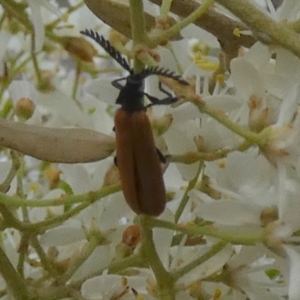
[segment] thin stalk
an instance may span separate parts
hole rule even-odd
[[[17,271],[20,276],[24,277],[24,269],[25,261],[28,256],[28,250],[29,244],[28,246],[29,240],[29,235],[20,233],[21,234],[21,238],[18,249],[19,254],[17,266]]]
[[[77,99],[77,91],[78,91],[80,75],[82,70],[81,66],[81,62],[78,60],[77,59],[77,64],[76,69],[74,81],[72,91],[72,98],[76,104],[79,109],[82,110],[82,106],[80,102]]]
[[[277,45],[282,47],[290,51],[300,58],[300,48],[299,37],[297,33],[295,32],[282,22],[277,22],[265,14],[260,10],[253,5],[247,0],[215,0],[231,12],[245,23],[253,32],[258,40],[266,44],[271,45]]]
[[[205,0],[203,3],[197,10],[181,21],[177,23],[167,30],[158,36],[153,37],[153,35],[147,42],[148,45],[154,47],[167,40],[168,40],[179,32],[184,28],[198,19],[206,13],[213,4],[215,0]]]
[[[130,10],[130,15],[132,31],[133,47],[137,44],[142,43],[145,41],[146,34],[145,25],[143,6],[142,0],[129,0]],[[140,61],[135,59],[134,62],[134,68],[135,72],[138,72],[142,70],[144,66],[143,65]]]
[[[188,164],[192,164],[198,161],[212,161],[227,157],[227,155],[231,152],[236,151],[236,149],[226,149],[222,150],[218,150],[214,152],[189,152],[179,155],[171,155],[167,157],[168,162],[179,163]]]
[[[230,232],[217,229],[211,226],[187,226],[177,225],[167,221],[152,218],[147,224],[148,227],[155,228],[160,228],[169,229],[175,231],[181,232],[190,236],[199,236],[199,235],[215,237],[234,244],[247,245],[253,245],[257,243],[261,243],[265,241],[266,231],[263,229],[248,233],[246,232]]]
[[[147,216],[140,216],[140,220],[142,236],[142,247],[141,252],[144,258],[149,264],[155,276],[157,283],[157,295],[160,300],[175,300],[174,280],[170,274],[166,270],[161,262],[157,252],[154,244],[153,239],[152,229],[147,226],[148,222],[151,218]]]
[[[88,207],[91,203],[87,202],[88,203],[83,203],[79,205],[74,208],[69,210],[65,213],[62,215],[57,216],[40,222],[32,223],[20,223],[17,229],[21,231],[33,232],[37,233],[55,227],[64,222],[70,218],[78,214],[83,210]]]
[[[60,284],[65,284],[70,278],[78,269],[78,268],[82,266],[82,265],[91,255],[99,244],[99,240],[97,236],[92,236],[89,241],[85,248],[85,250],[76,261],[73,261],[66,273],[60,278],[59,283]]]
[[[35,47],[35,35],[32,31],[31,38],[31,57],[34,69],[37,77],[38,85],[41,86],[42,86],[43,82],[43,78],[37,61],[37,54],[34,49]]]
[[[258,144],[256,145],[262,146],[268,140],[260,138],[263,135],[250,131],[250,130],[235,123],[230,120],[226,115],[208,107],[208,106],[204,105],[198,101],[191,100],[191,102],[197,106],[200,111],[201,112],[206,114],[210,116],[223,125],[238,135],[240,135],[253,144]]]
[[[134,254],[121,260],[113,261],[108,267],[109,273],[115,274],[113,273],[119,273],[123,271],[128,268],[139,267],[146,267],[146,263],[142,256],[141,256],[139,252],[138,254]]]
[[[173,0],[163,0],[162,3],[161,7],[160,8],[160,12],[161,16],[167,16],[170,10],[171,5]]]
[[[121,190],[121,188],[119,184],[113,185],[100,189],[99,191],[89,192],[85,194],[76,195],[64,196],[58,198],[50,199],[33,199],[29,201],[19,197],[14,197],[1,193],[0,194],[0,203],[9,206],[13,206],[18,207],[22,206],[26,204],[26,207],[47,207],[65,205],[70,205],[78,203],[83,203],[85,202],[92,203],[99,199]]]
[[[11,183],[15,177],[20,166],[20,162],[18,157],[16,153],[12,151],[11,154],[12,165],[10,170],[6,178],[0,185],[0,191],[4,193],[7,192],[10,187]]]
[[[190,190],[194,188],[197,183],[199,175],[204,166],[203,162],[200,162],[198,168],[198,170],[195,176],[189,183],[187,188],[186,189],[182,199],[175,213],[175,223],[178,223],[180,217],[189,199],[189,198],[188,194]]]
[[[18,274],[14,268],[6,255],[1,247],[0,248],[0,272],[3,277],[5,280],[10,292],[13,296],[15,300],[28,300],[29,298],[27,287],[25,283],[21,277]]]
[[[225,248],[228,244],[228,242],[224,241],[220,241],[214,245],[203,255],[191,262],[180,268],[174,272],[172,274],[175,279],[176,280],[180,279],[183,276],[206,261],[213,257],[219,252]]]
[[[56,271],[44,250],[37,238],[36,236],[31,236],[30,239],[31,246],[35,249],[40,259],[41,263],[42,266],[44,270],[48,271],[51,276],[55,276],[57,272]]]

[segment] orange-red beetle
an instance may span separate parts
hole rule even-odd
[[[166,196],[159,157],[155,146],[150,123],[145,111],[138,111],[130,113],[121,108],[116,112],[115,117],[116,146],[117,150],[117,165],[119,170],[122,188],[125,198],[132,209],[138,214],[142,213],[156,216],[164,211],[166,200]]]
[[[166,203],[166,195],[162,172],[160,164],[160,157],[155,145],[150,123],[146,113],[147,106],[144,105],[144,96],[148,97],[152,104],[169,104],[174,102],[178,99],[173,97],[160,86],[161,91],[165,93],[167,97],[161,100],[149,95],[144,92],[144,79],[151,75],[159,75],[172,78],[186,85],[187,83],[177,75],[170,71],[155,67],[153,68],[145,68],[141,73],[134,73],[127,62],[115,48],[106,40],[101,36],[91,30],[86,30],[81,33],[93,39],[103,47],[105,51],[111,55],[120,65],[131,74],[125,78],[118,79],[112,82],[112,85],[120,90],[116,103],[120,104],[121,108],[117,110],[114,118],[115,122],[117,160],[124,197],[132,210],[138,214],[157,216],[164,211]],[[124,86],[119,83],[126,79],[126,83]]]

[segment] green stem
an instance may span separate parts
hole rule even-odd
[[[228,150],[230,149],[225,149],[223,150],[218,150],[214,152],[188,152],[184,154],[178,155],[171,155],[167,157],[168,162],[179,163],[188,164],[192,164],[198,161],[212,161],[227,157],[227,155],[231,152],[236,151],[236,149]]]
[[[10,292],[13,296],[15,300],[25,300],[29,299],[29,297],[27,287],[25,283],[20,276],[19,276],[6,255],[1,247],[0,248],[0,272],[5,280]]]
[[[8,227],[19,229],[21,228],[21,222],[15,218],[13,213],[12,213],[10,209],[7,208],[5,204],[0,203],[0,212],[2,216],[1,225],[2,228],[0,228],[2,230]]]
[[[51,228],[55,227],[60,224],[61,224],[70,218],[76,215],[89,206],[92,202],[85,202],[81,204],[61,215],[39,222],[33,223],[29,223],[21,222],[15,218],[6,206],[0,203],[0,212],[4,220],[1,225],[1,228],[11,227],[23,232],[39,233]]]
[[[174,0],[163,0],[162,3],[160,10],[161,17],[162,16],[167,16],[170,10],[170,8],[172,4],[172,1]]]
[[[38,255],[41,262],[41,264],[44,270],[49,272],[50,275],[54,277],[56,274],[57,273],[51,262],[48,257],[43,248],[40,244],[36,236],[31,236],[30,239],[31,246],[36,250],[37,255]]]
[[[127,269],[128,268],[146,268],[147,264],[140,254],[141,253],[137,253],[125,258],[114,260],[105,268],[106,270],[107,268],[110,274],[115,274],[120,273]],[[104,270],[104,269],[100,269],[93,273],[88,275],[87,277],[82,278],[79,280],[71,283],[70,286],[71,287],[75,289],[80,289],[80,288],[84,282],[90,278],[98,276],[102,274]]]
[[[203,162],[200,162],[198,168],[197,174],[195,176],[189,183],[187,188],[186,189],[182,199],[175,213],[175,223],[178,223],[179,219],[182,214],[185,207],[189,199],[189,195],[188,194],[190,190],[194,188],[198,180],[199,175],[204,166]]]
[[[149,264],[155,276],[157,283],[157,295],[160,300],[175,300],[174,280],[170,274],[165,269],[158,255],[154,245],[153,238],[152,229],[147,225],[152,220],[147,216],[140,216],[140,220],[142,235],[142,247],[141,252],[144,258]]]
[[[64,222],[70,218],[78,214],[83,210],[88,207],[91,203],[87,202],[88,203],[83,203],[79,205],[74,208],[69,210],[65,213],[61,215],[47,219],[43,221],[34,223],[22,223],[20,222],[16,228],[20,230],[21,231],[32,232],[39,233],[37,232],[42,232],[48,229],[55,227]]]
[[[15,78],[17,76],[20,74],[26,65],[27,63],[31,62],[31,56],[24,58],[24,53],[22,50],[18,55],[9,61],[10,63],[10,67],[8,77],[4,80],[2,80],[1,84],[0,95],[0,99],[2,99],[5,92],[7,88],[10,84]],[[22,59],[22,61],[19,66],[16,66],[16,64],[19,59]],[[5,118],[6,116],[7,115],[2,113]]]
[[[84,5],[84,2],[79,2],[79,3],[73,6],[70,6],[64,14],[65,16],[69,16],[76,10],[80,8]],[[56,20],[52,21],[46,25],[46,29],[50,31],[52,31],[55,27],[55,26],[59,25],[59,24],[62,20],[62,16],[59,16]]]
[[[28,256],[28,252],[29,244],[28,246],[29,240],[29,235],[27,234],[22,234],[21,232],[21,238],[18,249],[19,254],[17,266],[17,271],[20,276],[24,277],[24,272],[25,260]]]
[[[148,267],[146,266],[145,266],[145,262],[140,254],[138,253],[139,254],[134,254],[128,257],[121,259],[123,260],[118,260],[111,263],[108,267],[109,273],[116,274],[114,273],[119,273],[123,271],[128,268],[137,267]]]
[[[201,112],[206,114],[210,116],[229,129],[235,133],[243,137],[252,144],[256,144],[260,146],[262,146],[267,142],[266,135],[262,138],[262,134],[258,134],[247,129],[231,121],[226,115],[208,107],[208,106],[204,105],[198,101],[192,99],[191,101],[193,104],[197,106],[200,111]]]
[[[299,37],[297,33],[296,33],[283,23],[280,23],[273,20],[253,5],[247,0],[215,0],[231,12],[246,24],[252,30],[255,35],[257,39],[266,44],[271,45],[277,45],[282,47],[290,51],[300,58],[300,48]]]
[[[7,192],[10,186],[12,181],[15,177],[19,168],[20,168],[20,162],[18,157],[15,152],[12,151],[11,154],[12,165],[10,170],[6,178],[0,185],[0,191],[4,193]]]
[[[31,57],[33,65],[37,78],[38,86],[42,86],[43,84],[43,78],[38,64],[37,57],[37,53],[35,51],[35,36],[34,32],[32,32],[31,37],[31,49],[30,54],[31,52]]]
[[[232,131],[239,135],[243,137],[254,144],[259,144],[259,135],[231,121],[227,116],[222,113],[217,112],[213,109],[210,108],[206,106],[205,106],[200,110],[204,113],[208,114],[220,123]]]
[[[132,36],[134,43],[142,43],[144,39],[145,32],[145,22],[144,17],[143,4],[141,0],[129,0],[130,9],[130,13],[132,29]]]
[[[292,30],[298,33],[300,32],[300,19],[297,19],[297,20],[293,22],[287,23],[287,26]]]
[[[0,3],[6,12],[7,11],[9,16],[12,17],[12,16],[17,19],[20,23],[22,23],[28,32],[33,32],[33,27],[32,23],[29,19],[24,9],[21,10],[19,5],[17,5],[14,1],[0,0]]]
[[[72,91],[72,98],[79,109],[82,110],[83,108],[81,104],[77,99],[77,91],[78,91],[80,75],[82,70],[81,65],[81,61],[79,60],[77,60],[77,64],[76,69],[74,81]]]
[[[154,47],[169,39],[175,35],[181,30],[198,19],[205,14],[208,10],[213,4],[215,0],[205,0],[201,6],[194,12],[188,16],[188,17],[177,23],[167,30],[158,36],[152,36],[148,42],[147,40],[147,44],[152,47]]]
[[[212,226],[192,226],[188,227],[188,226],[184,227],[181,225],[177,225],[167,221],[152,218],[150,223],[149,221],[147,226],[153,228],[161,228],[168,229],[176,231],[181,232],[190,236],[197,236],[201,235],[215,237],[234,244],[249,245],[253,245],[257,243],[262,243],[265,239],[265,230],[261,230],[254,232],[249,233],[245,232],[241,233],[237,231],[238,232],[228,232],[217,229]]]
[[[191,262],[172,273],[173,277],[176,280],[180,279],[184,275],[200,265],[214,256],[228,245],[228,242],[224,241],[220,241],[214,245],[203,255]]]
[[[132,31],[133,47],[137,44],[144,43],[146,35],[144,15],[143,6],[142,0],[129,0],[130,10],[130,14]],[[134,61],[134,68],[135,72],[139,72],[144,68],[143,63],[136,59]]]
[[[184,154],[178,155],[171,155],[167,157],[167,161],[175,163],[192,164],[198,161],[214,161],[223,158],[227,157],[229,153],[236,151],[244,152],[248,150],[252,145],[252,143],[246,140],[243,142],[235,148],[233,149],[228,149],[218,150],[214,152],[188,152]],[[268,134],[262,135],[264,134],[259,134],[260,140],[262,141],[261,144],[263,144],[264,138],[265,136],[265,141],[267,141],[269,135]]]
[[[58,198],[52,199],[34,199],[26,201],[25,199],[18,197],[12,197],[2,193],[0,193],[0,203],[9,206],[14,206],[19,207],[25,205],[28,207],[47,207],[65,205],[70,205],[78,203],[83,203],[85,202],[92,203],[99,199],[121,190],[120,185],[110,185],[112,186],[105,187],[99,190],[100,191],[89,192],[85,194],[77,195],[63,196]]]
[[[97,236],[92,236],[89,241],[85,248],[85,250],[75,262],[74,260],[65,274],[60,278],[59,283],[60,284],[65,284],[70,278],[78,269],[78,268],[82,266],[82,265],[90,256],[95,250],[98,245],[99,245],[99,241]]]

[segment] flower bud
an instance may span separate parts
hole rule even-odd
[[[141,237],[141,231],[139,226],[137,225],[132,225],[128,227],[127,227],[123,233],[122,240],[122,242],[132,249],[135,249],[138,244],[140,243]]]
[[[66,51],[78,57],[84,61],[88,62],[92,62],[93,60],[93,56],[97,55],[97,51],[93,46],[93,45],[83,38],[81,37],[66,36],[68,37],[64,37],[65,39],[64,47]]]
[[[17,116],[24,120],[26,120],[30,118],[33,114],[35,109],[35,105],[33,101],[31,99],[27,98],[20,98],[17,102],[15,108],[15,112]]]

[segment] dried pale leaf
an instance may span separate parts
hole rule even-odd
[[[0,118],[0,146],[6,147],[45,161],[65,163],[78,163],[98,161],[107,157],[115,150],[115,139],[109,136],[89,129],[73,128],[48,128],[13,122],[11,122]]]
[[[118,31],[128,38],[132,38],[132,34],[129,9],[129,5],[128,0],[84,0],[85,3],[92,12],[100,19],[105,23],[114,29]],[[155,18],[149,14],[144,13],[146,28],[148,30],[155,26]]]

